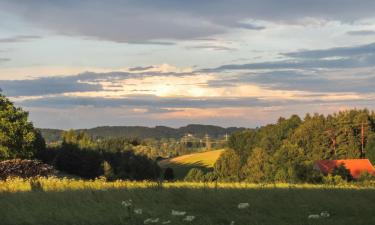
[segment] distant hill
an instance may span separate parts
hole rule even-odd
[[[169,167],[173,169],[176,179],[183,179],[189,171],[190,169],[194,168],[198,168],[203,170],[207,172],[208,171],[212,170],[215,163],[220,156],[225,150],[213,150],[215,151],[210,151],[197,153],[186,155],[181,156],[169,159],[164,159],[159,162],[159,166],[164,169]]]
[[[76,130],[86,132],[95,138],[122,137],[137,137],[142,139],[147,138],[154,138],[158,139],[163,138],[180,138],[189,133],[195,135],[193,136],[202,137],[207,134],[212,138],[216,138],[221,137],[227,134],[229,135],[236,131],[244,130],[246,128],[241,128],[233,127],[225,128],[217,126],[209,125],[193,124],[178,128],[174,128],[163,126],[150,127],[138,126],[105,126],[88,129],[82,129]],[[40,129],[42,134],[45,139],[47,143],[54,142],[61,140],[61,135],[64,130],[52,129]]]
[[[40,130],[43,137],[47,143],[55,142],[61,140],[61,135],[62,137],[63,130],[55,129],[38,129]]]

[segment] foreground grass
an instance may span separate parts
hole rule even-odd
[[[253,225],[316,225],[375,224],[375,217],[372,212],[375,205],[375,188],[359,188],[354,186],[338,187],[330,187],[307,185],[290,186],[285,184],[270,185],[263,187],[251,184],[211,184],[171,183],[160,185],[150,182],[105,182],[101,180],[93,181],[64,180],[52,179],[40,179],[40,186],[35,186],[32,192],[29,180],[14,180],[0,183],[0,187],[10,185],[7,190],[1,188],[0,195],[0,224],[46,225],[55,224],[96,224],[110,225],[125,224],[144,224],[144,220],[148,218],[159,218],[157,225],[169,220],[171,225],[187,224],[202,225],[230,225],[233,220],[236,225]],[[122,200],[132,199],[134,207],[143,209],[143,215],[132,215],[132,219],[128,218],[127,210],[121,204]],[[171,216],[171,210],[185,211],[189,214],[197,217],[191,222],[183,221],[182,217]],[[319,213],[326,210],[332,215],[328,218],[316,219],[307,219],[308,215]],[[237,209],[238,203],[247,202],[251,205],[245,209]]]

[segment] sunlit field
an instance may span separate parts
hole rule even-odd
[[[168,183],[119,181],[113,182],[108,182],[99,179],[92,181],[53,178],[43,179],[27,180],[16,179],[0,182],[0,212],[1,224],[31,224],[35,225],[66,224],[101,224],[105,225],[118,224],[196,224],[209,225],[260,224],[269,225],[286,224],[290,225],[315,224],[341,224],[375,224],[375,217],[372,212],[375,205],[375,186],[369,183],[368,187],[352,185],[339,186],[274,184],[264,185],[237,183],[192,183],[182,182]],[[314,219],[314,215],[325,215]]]
[[[160,167],[164,168],[164,169],[169,167],[173,169],[176,179],[183,179],[189,171],[189,170],[193,168],[197,168],[201,169],[206,172],[212,170],[214,164],[220,156],[225,150],[221,149],[222,150],[216,150],[204,152],[195,153],[181,156],[169,159],[166,159],[159,162]]]

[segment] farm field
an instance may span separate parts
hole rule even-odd
[[[169,167],[173,169],[174,171],[175,177],[178,179],[183,179],[190,169],[194,168],[198,168],[201,169],[206,172],[212,170],[213,166],[216,161],[224,151],[223,149],[219,150],[216,150],[210,151],[191,154],[181,156],[169,159],[166,159],[159,162],[160,167],[165,169],[165,168]]]
[[[47,225],[54,224],[100,225],[143,224],[160,224],[229,225],[233,224],[266,225],[316,225],[375,224],[375,217],[372,212],[375,205],[375,188],[358,188],[353,186],[341,187],[327,187],[319,185],[299,185],[293,186],[282,184],[264,186],[234,183],[226,184],[178,183],[166,183],[161,186],[151,182],[107,182],[99,180],[93,181],[49,179],[41,179],[39,187],[32,190],[29,181],[16,180],[1,183],[0,198],[0,212],[1,224]],[[142,214],[129,213],[128,208],[123,205],[121,201],[127,201],[132,200],[132,209],[142,209]],[[327,218],[307,219],[310,214],[318,214],[325,211],[331,215]],[[183,216],[175,216],[171,215],[172,210],[187,213]],[[249,206],[242,209],[237,208],[240,203],[249,203]],[[194,216],[193,221],[186,221],[186,216]]]

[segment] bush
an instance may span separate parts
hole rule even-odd
[[[169,181],[174,180],[175,176],[174,177],[174,172],[172,168],[168,167],[164,172],[164,180],[165,180]]]
[[[352,181],[353,179],[352,174],[351,176],[350,170],[347,169],[344,164],[340,164],[339,166],[334,168],[332,172],[332,175],[335,176],[339,176],[343,179],[347,181]]]
[[[217,175],[213,172],[209,172],[205,174],[204,177],[204,181],[207,182],[212,182],[217,180]]]
[[[54,169],[52,166],[48,165],[36,160],[27,160],[16,159],[12,160],[8,160],[0,162],[0,179],[6,179],[10,177],[14,177],[29,178],[39,176],[48,176],[54,174]]]
[[[358,179],[358,181],[362,182],[369,181],[373,181],[375,178],[373,175],[366,171],[362,173],[361,173]]]
[[[328,175],[323,177],[323,182],[324,184],[333,185],[343,185],[347,184],[346,180],[341,177],[342,176],[329,174]]]
[[[184,180],[190,182],[200,182],[204,181],[204,174],[202,170],[196,168],[192,168],[185,177]]]

